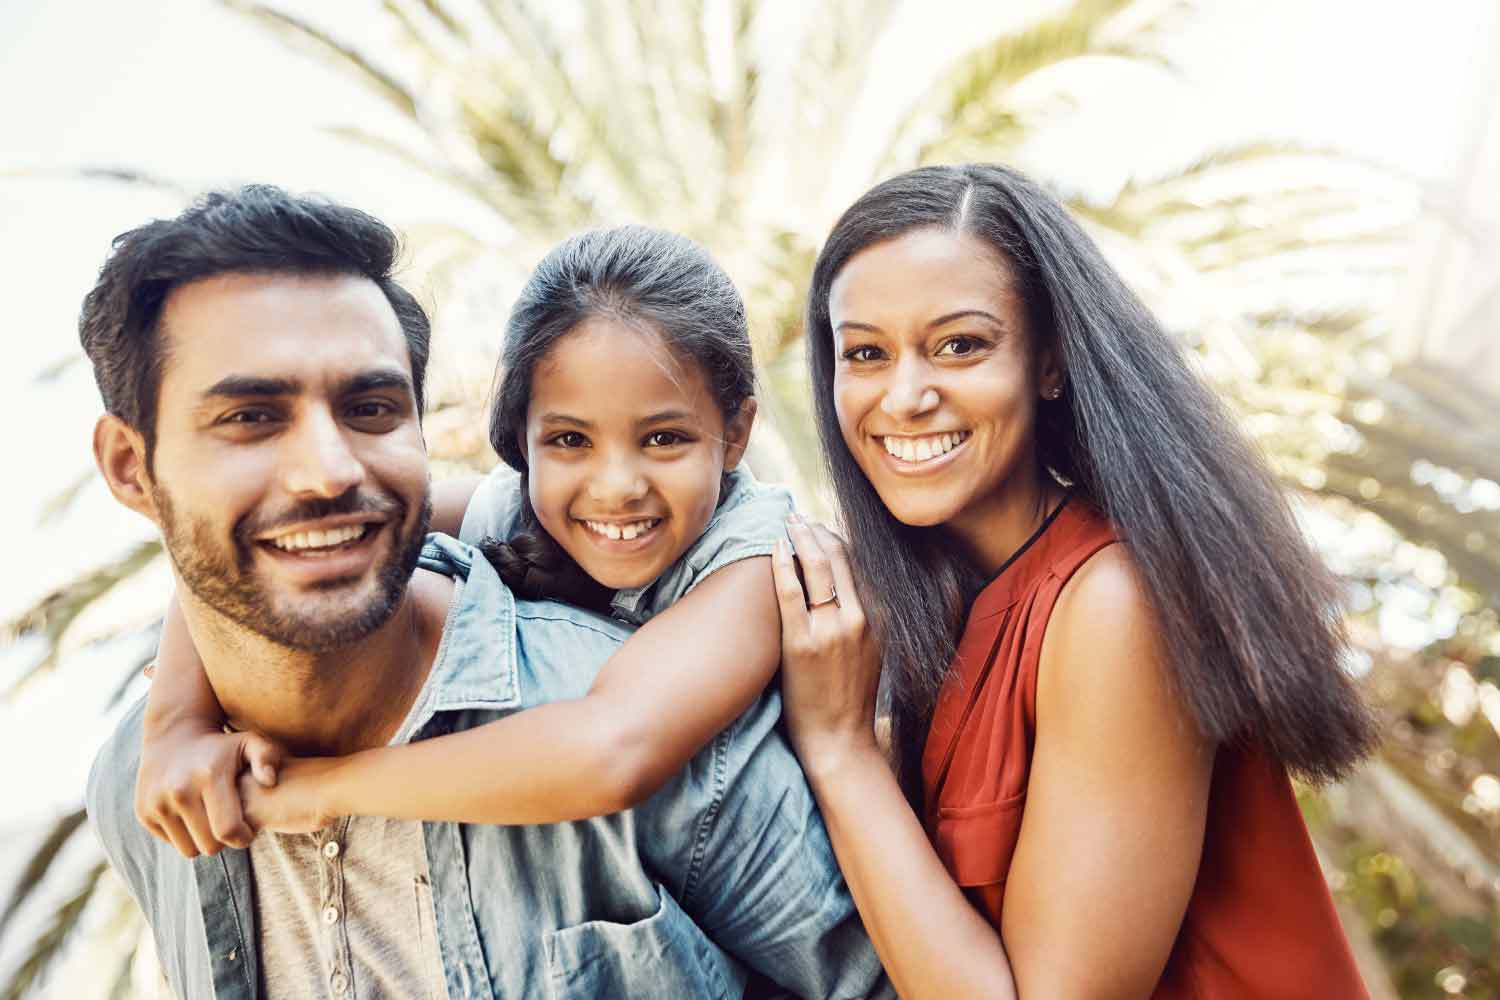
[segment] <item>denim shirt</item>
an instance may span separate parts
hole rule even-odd
[[[799,996],[819,997],[893,996],[845,886],[809,789],[778,727],[780,694],[770,689],[653,797],[635,809],[587,821],[533,826],[422,824],[448,997],[739,997],[752,968]],[[432,535],[422,552],[422,568],[455,577],[458,586],[415,723],[418,739],[476,726],[534,705],[584,695],[598,669],[630,632],[611,620],[555,602],[517,602],[476,549],[444,536]],[[110,859],[147,916],[167,979],[180,997],[250,1000],[260,979],[253,878],[247,851],[229,849],[190,861],[144,831],[133,814],[133,790],[140,754],[143,701],[132,708],[96,759],[88,782],[87,807]],[[494,781],[504,781],[504,761],[496,761]]]
[[[655,580],[643,586],[616,591],[611,603],[610,614],[620,621],[639,626],[674,603],[714,571],[739,560],[772,554],[777,540],[786,537],[785,517],[795,509],[791,495],[784,487],[758,482],[743,462],[726,476],[726,487],[718,505],[698,539]],[[520,475],[502,463],[481,481],[466,508],[460,529],[460,539],[477,546],[485,538],[509,539],[519,527],[522,497]]]

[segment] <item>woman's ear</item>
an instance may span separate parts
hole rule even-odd
[[[758,405],[756,399],[752,396],[743,400],[737,411],[726,424],[724,440],[725,444],[724,471],[730,471],[737,467],[743,456],[748,444]]]
[[[150,486],[144,438],[139,432],[114,415],[104,414],[96,423],[93,438],[93,446],[96,464],[110,491],[121,504],[160,525]]]
[[[1062,394],[1066,380],[1065,372],[1058,360],[1057,352],[1051,348],[1042,351],[1038,358],[1037,379],[1037,390],[1040,397],[1046,400],[1057,400]]]

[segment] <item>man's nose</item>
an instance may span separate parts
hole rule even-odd
[[[908,358],[899,361],[892,372],[890,380],[881,399],[881,410],[895,420],[906,421],[937,408],[940,396],[932,384],[930,367],[920,359]]]
[[[647,483],[637,461],[630,456],[618,454],[605,457],[589,480],[588,490],[591,499],[610,508],[617,508],[643,498],[648,490]]]
[[[347,429],[329,412],[305,414],[296,429],[287,437],[288,453],[285,458],[284,485],[292,495],[332,498],[341,496],[362,483],[365,477],[364,465],[351,446]]]

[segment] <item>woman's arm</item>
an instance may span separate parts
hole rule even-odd
[[[1169,685],[1157,620],[1123,545],[1102,549],[1074,575],[1058,598],[1042,644],[1037,691],[1036,741],[1021,830],[1005,890],[1002,930],[1021,997],[1148,997],[1157,984],[1180,929],[1200,864],[1214,751]]]
[[[880,657],[866,625],[843,546],[828,530],[792,519],[788,528],[806,581],[806,591],[798,580],[790,546],[783,545],[772,559],[782,619],[785,670],[782,679],[789,733],[814,793],[845,879],[876,949],[899,995],[909,1000],[1016,997],[1001,938],[965,898],[938,858],[876,743],[873,718]],[[841,601],[808,610],[807,594],[826,595],[835,587]]]
[[[1150,996],[1168,958],[1196,878],[1213,753],[1167,686],[1156,621],[1121,546],[1097,554],[1065,587],[1050,621],[1041,652],[1036,743],[1020,840],[1007,878],[1001,938],[968,902],[947,873],[878,756],[870,728],[878,660],[856,603],[845,598],[843,608],[807,610],[787,552],[775,562],[786,640],[784,685],[789,725],[865,924],[902,997],[970,996],[1088,998]],[[841,596],[856,593],[841,543],[825,530],[794,526],[791,532],[811,593],[835,583]]]
[[[248,847],[254,833],[243,814],[235,780],[248,766],[260,783],[274,784],[281,751],[274,743],[254,733],[225,733],[224,716],[194,648],[175,594],[165,614],[153,681],[143,719],[143,743],[135,797],[136,817],[149,832],[173,845],[185,857],[216,853],[225,846]]]
[[[432,514],[429,527],[431,531],[458,537],[467,507],[483,478],[476,476],[461,476],[434,482],[431,487]]]
[[[279,830],[315,829],[332,817],[349,814],[493,824],[550,823],[603,815],[631,807],[648,797],[751,703],[773,676],[781,655],[776,605],[768,558],[748,558],[715,571],[681,600],[636,631],[604,665],[586,697],[537,706],[474,729],[399,746],[375,748],[340,758],[286,762],[276,788],[257,792],[249,807],[253,820]]]

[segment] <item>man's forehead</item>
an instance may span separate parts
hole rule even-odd
[[[199,393],[229,375],[287,379],[306,385],[345,379],[350,373],[375,367],[397,367],[410,374],[410,360],[405,337],[392,307],[377,285],[364,277],[261,274],[226,274],[194,282],[174,290],[163,307],[161,328],[164,364],[162,395],[185,391]]]

